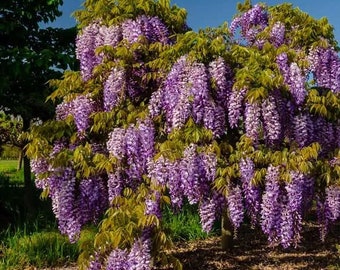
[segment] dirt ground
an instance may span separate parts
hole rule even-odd
[[[319,235],[317,226],[311,223],[305,225],[305,230],[303,234],[303,239],[299,247],[296,249],[291,248],[287,249],[269,247],[265,237],[258,231],[254,231],[244,226],[238,234],[238,238],[234,243],[234,249],[230,252],[223,252],[220,247],[220,237],[215,237],[200,241],[179,243],[171,253],[181,260],[184,270],[201,270],[229,269],[236,270],[251,269],[264,270],[275,269],[280,270],[303,269],[310,270],[335,269],[340,270],[340,256],[335,246],[336,244],[340,244],[340,223],[334,226],[323,244],[319,239]]]
[[[268,246],[265,236],[258,231],[252,230],[245,226],[238,232],[238,237],[234,243],[234,249],[230,252],[225,252],[220,249],[220,237],[213,237],[203,240],[177,243],[174,249],[169,252],[177,257],[183,263],[183,270],[268,270],[291,270],[295,269],[312,270],[340,270],[340,256],[335,246],[336,244],[340,244],[340,222],[334,226],[323,244],[319,239],[319,234],[317,226],[312,223],[307,223],[303,233],[303,239],[300,245],[297,249],[292,248],[284,249],[277,247],[273,248]],[[48,268],[51,270],[77,270],[76,265],[62,268]],[[170,270],[171,268],[162,267],[154,269]]]

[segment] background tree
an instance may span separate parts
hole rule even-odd
[[[43,24],[52,21],[61,14],[58,8],[63,2],[60,0],[54,0],[50,1],[42,0],[32,2],[14,1],[1,1],[0,6],[0,59],[1,63],[0,68],[0,108],[8,110],[7,113],[16,116],[20,115],[22,118],[24,131],[28,130],[31,120],[37,118],[44,120],[49,119],[53,114],[53,108],[50,104],[44,103],[47,97],[51,92],[51,88],[47,85],[48,80],[62,77],[62,71],[69,68],[76,69],[76,63],[74,55],[74,41],[76,33],[75,28],[66,29],[48,28],[42,28]],[[25,157],[24,164],[25,186],[31,185],[30,175],[29,161]]]
[[[2,151],[4,150],[4,146],[10,147],[12,151],[11,150],[12,155],[11,158],[18,158],[18,170],[22,169],[21,168],[22,158],[24,145],[22,143],[20,139],[20,135],[22,134],[22,118],[19,116],[15,117],[12,115],[8,115],[4,112],[0,112],[0,145],[1,147],[0,154],[2,158]]]
[[[340,217],[339,148],[339,119],[340,63],[332,30],[326,19],[316,20],[288,4],[277,6],[251,5],[250,0],[239,6],[240,12],[229,26],[192,32],[185,24],[185,12],[167,1],[138,0],[102,1],[87,0],[84,9],[76,14],[82,28],[77,38],[76,51],[80,64],[80,72],[66,72],[63,80],[53,82],[57,89],[50,98],[63,100],[56,108],[56,118],[32,129],[29,150],[38,185],[51,199],[61,232],[67,234],[71,241],[77,241],[82,227],[87,223],[102,220],[93,246],[83,252],[79,262],[90,269],[151,269],[152,265],[172,263],[173,267],[180,268],[180,263],[163,251],[172,243],[163,230],[162,207],[167,204],[179,212],[184,201],[198,205],[203,230],[208,232],[225,211],[229,222],[224,222],[227,231],[231,224],[235,237],[240,224],[248,219],[254,228],[260,228],[266,234],[271,245],[296,246],[301,241],[302,219],[307,218],[313,202],[317,202],[321,240],[325,238],[328,228]]]

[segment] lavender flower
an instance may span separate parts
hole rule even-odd
[[[280,116],[278,112],[274,97],[273,96],[269,96],[266,100],[263,101],[262,106],[262,115],[264,122],[265,133],[267,141],[271,144],[275,144],[281,140],[282,138],[282,129],[280,120]]]
[[[216,60],[212,61],[209,65],[209,74],[214,86],[215,86],[216,90],[216,100],[217,104],[223,108],[225,110],[227,110],[228,106],[228,102],[230,94],[231,94],[233,82],[233,74],[231,68],[227,65],[222,57],[218,57]]]
[[[109,134],[109,138],[107,142],[107,148],[110,154],[111,154],[118,159],[122,159],[126,154],[126,150],[125,135],[126,132],[125,129],[120,128],[116,128]]]
[[[256,40],[257,34],[263,30],[268,24],[268,15],[265,9],[261,5],[257,4],[246,12],[240,16],[235,18],[231,23],[230,28],[231,33],[234,35],[236,34],[236,29],[240,27],[241,29],[241,34],[243,38],[251,44],[254,44]]]
[[[281,22],[276,22],[273,26],[271,31],[271,35],[270,39],[273,44],[277,47],[281,46],[284,42],[285,32],[285,25]]]
[[[215,212],[217,207],[216,202],[214,199],[215,198],[208,198],[200,202],[199,207],[199,213],[201,221],[203,231],[207,232],[207,233],[211,231],[212,228],[216,217]]]
[[[82,180],[79,185],[78,205],[80,206],[80,214],[79,212],[81,226],[89,222],[97,222],[99,218],[104,212],[107,208],[108,205],[107,200],[108,195],[104,183],[103,178],[99,177],[91,178]]]
[[[262,197],[261,210],[261,227],[264,233],[268,235],[268,238],[271,243],[275,243],[279,240],[281,223],[281,219],[282,203],[281,205],[282,198],[282,194],[280,189],[279,178],[279,167],[275,167],[271,165],[268,168],[267,173],[265,178],[266,182],[265,187],[265,191]]]
[[[245,88],[240,90],[234,89],[231,93],[229,100],[228,109],[229,107],[228,115],[229,123],[232,128],[238,127],[238,122],[242,114],[243,110],[243,101],[247,91]]]
[[[151,241],[150,236],[146,233],[143,232],[141,238],[135,240],[135,241],[128,255],[128,260],[129,270],[151,270]]]
[[[259,137],[259,133],[262,126],[261,117],[261,107],[256,103],[246,103],[246,106],[244,114],[245,115],[245,119],[244,123],[247,136],[252,139],[254,143],[258,142]]]
[[[340,186],[336,186],[334,185],[326,188],[326,192],[325,207],[328,209],[327,214],[327,218],[331,221],[333,222],[337,220],[340,216]]]
[[[291,63],[290,68],[289,76],[290,76],[288,84],[290,88],[290,91],[297,105],[301,105],[304,101],[306,96],[307,96],[307,91],[305,88],[305,77],[302,73],[301,70],[296,63]]]
[[[129,270],[128,256],[129,256],[128,252],[125,250],[117,249],[113,249],[115,250],[112,250],[107,260],[106,270]]]
[[[83,133],[90,125],[90,116],[92,112],[93,114],[94,108],[94,103],[92,99],[88,97],[83,95],[78,95],[72,102],[72,114],[74,118],[75,123],[78,130],[78,132]]]
[[[310,69],[313,73],[315,77],[317,83],[319,87],[323,87],[331,89],[335,93],[340,93],[340,60],[338,55],[334,48],[328,47],[330,48],[318,48],[311,50],[308,57],[310,65]]]
[[[235,229],[235,234],[236,236],[236,231],[240,226],[244,218],[244,208],[243,201],[242,192],[241,188],[237,185],[238,186],[232,187],[229,190],[229,194],[227,198],[227,201],[230,218]]]
[[[254,176],[255,170],[255,164],[250,158],[240,159],[240,165],[239,163],[241,177],[242,187],[244,198],[246,212],[247,212],[251,219],[251,223],[253,227],[257,224],[258,217],[260,212],[261,194],[260,188],[253,185],[252,180]]]
[[[124,70],[116,68],[114,68],[111,72],[108,78],[104,83],[103,98],[104,105],[104,109],[105,111],[109,111],[111,110],[119,104],[120,104],[125,97],[125,91],[124,93],[125,83],[125,74]]]

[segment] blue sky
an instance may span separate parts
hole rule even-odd
[[[177,5],[186,9],[188,13],[188,25],[195,30],[207,27],[216,27],[226,21],[229,23],[236,12],[236,6],[238,2],[243,2],[243,0],[172,0],[172,3]],[[339,43],[340,41],[340,0],[294,0],[290,1],[278,0],[253,0],[252,3],[264,2],[268,5],[274,5],[286,2],[292,3],[295,7],[299,7],[303,11],[308,13],[315,18],[327,17],[331,25],[333,25],[335,29],[335,36]],[[53,23],[53,26],[62,27],[69,27],[75,25],[75,20],[71,17],[72,12],[80,8],[83,0],[64,0],[64,5],[62,6],[63,16],[57,19],[57,21]]]

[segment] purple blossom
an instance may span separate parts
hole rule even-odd
[[[180,161],[176,161],[169,165],[168,181],[168,185],[171,201],[173,207],[180,209],[182,206],[184,194],[184,185],[181,176],[181,163]]]
[[[160,202],[160,193],[158,192],[155,193],[155,197],[154,199],[152,198],[151,197],[145,200],[145,215],[154,215],[158,218],[160,219],[162,215],[161,211]]]
[[[308,58],[310,65],[310,69],[313,73],[316,80],[318,86],[327,88],[331,89],[335,93],[339,93],[340,89],[340,60],[337,52],[332,47],[326,48],[321,48],[319,47],[315,49],[310,51]]]
[[[151,17],[143,15],[137,17],[136,20],[129,19],[123,22],[122,29],[123,39],[125,39],[130,43],[134,43],[138,41],[143,36],[151,43],[155,42],[168,43],[169,41],[168,34],[169,36],[168,30],[164,23],[157,17]]]
[[[212,228],[215,221],[215,212],[217,207],[216,202],[214,199],[215,198],[209,198],[200,202],[199,207],[199,213],[201,221],[203,231],[208,232],[210,232]]]
[[[72,102],[72,114],[74,118],[75,123],[78,130],[78,132],[83,133],[90,125],[90,116],[94,111],[94,103],[92,99],[86,96],[82,95],[78,95]]]
[[[108,184],[107,182],[108,188],[108,198],[110,203],[111,203],[113,199],[114,199],[121,194],[123,190],[126,185],[126,182],[124,178],[123,173],[121,169],[117,169],[114,173],[109,173],[108,176]]]
[[[63,102],[57,105],[56,108],[56,120],[59,121],[64,120],[70,115],[72,115],[73,111],[73,106],[72,102],[68,102],[64,101]]]
[[[336,186],[334,185],[326,188],[326,192],[325,207],[328,209],[327,214],[327,218],[331,221],[333,222],[337,220],[340,216],[340,186]]]
[[[183,183],[184,193],[187,197],[190,204],[198,203],[201,197],[201,190],[202,186],[200,184],[201,171],[202,167],[200,165],[199,159],[197,153],[197,145],[192,144],[184,150],[183,157],[181,161],[181,178]]]
[[[293,244],[296,248],[301,238],[300,233],[302,229],[302,213],[304,189],[304,182],[305,178],[302,173],[295,172],[291,172],[291,177],[292,179],[290,183],[286,184],[286,190],[287,202],[283,207],[281,219],[281,226],[280,230],[281,234],[281,244],[285,249]]]
[[[54,177],[54,181],[60,182],[52,186],[50,181],[50,195],[52,199],[53,207],[54,212],[58,220],[58,226],[61,233],[66,234],[69,238],[70,242],[74,242],[78,239],[81,227],[81,222],[80,217],[78,214],[79,210],[77,202],[75,193],[76,185],[75,172],[69,168],[64,170],[63,174],[58,177]]]
[[[228,107],[228,103],[229,97],[231,93],[234,79],[233,73],[230,67],[227,65],[222,57],[218,57],[216,60],[212,61],[209,65],[209,74],[214,86],[215,86],[216,96],[216,103],[220,106],[226,111]]]
[[[161,155],[156,161],[154,160],[150,160],[147,165],[148,177],[150,177],[152,181],[155,181],[157,185],[158,184],[165,185],[168,179],[169,175],[169,171],[170,164],[169,160],[168,160]]]
[[[238,127],[238,122],[243,112],[243,103],[245,95],[246,95],[247,89],[244,88],[240,90],[234,88],[232,92],[229,99],[228,110],[229,108],[228,115],[229,123],[232,128]]]
[[[270,96],[262,102],[262,115],[264,124],[265,134],[267,141],[271,144],[275,144],[281,140],[282,138],[282,129],[280,120],[280,116],[275,102],[275,98],[272,96]]]
[[[245,207],[246,211],[250,217],[252,226],[256,226],[260,211],[261,196],[261,192],[260,188],[252,184],[252,180],[254,176],[255,170],[255,165],[253,161],[249,158],[244,158],[246,159],[241,159],[239,165],[243,192],[244,196]]]
[[[327,204],[318,197],[316,201],[317,207],[317,216],[319,225],[320,239],[323,243],[324,242],[329,229],[330,221],[328,217],[330,216],[328,206],[327,208]]]
[[[125,250],[117,249],[113,249],[115,250],[112,250],[107,260],[106,270],[129,270],[128,255],[129,255],[127,251]]]
[[[89,80],[92,76],[92,71],[95,66],[100,62],[100,59],[96,56],[95,51],[98,45],[96,43],[96,37],[99,33],[100,26],[98,22],[94,22],[83,29],[81,34],[78,35],[76,41],[76,56],[80,63],[80,68],[83,79],[85,81]]]
[[[236,33],[236,29],[240,27],[241,29],[241,36],[247,41],[251,44],[254,44],[256,40],[257,34],[261,32],[268,24],[268,15],[265,9],[261,5],[257,4],[252,7],[252,8],[245,12],[240,16],[235,18],[230,25],[230,31],[234,36]]]
[[[91,255],[90,258],[91,259],[89,263],[88,270],[102,270],[102,265],[100,255],[98,252],[95,252],[95,255]]]
[[[238,185],[229,189],[229,193],[227,199],[228,209],[230,217],[230,218],[235,229],[235,233],[237,232],[236,231],[240,226],[244,218],[244,208],[243,201],[242,190]]]
[[[304,147],[308,145],[311,141],[310,140],[310,134],[313,134],[311,128],[311,121],[309,115],[305,113],[302,113],[295,116],[294,116],[293,120],[294,134],[294,138],[297,143],[300,147]]]
[[[80,220],[81,226],[89,222],[97,222],[99,218],[104,212],[107,208],[108,204],[107,199],[108,196],[103,179],[100,177],[92,177],[94,178],[84,179],[80,182],[79,187],[78,203],[80,207]]]
[[[135,241],[128,255],[128,260],[129,270],[151,270],[151,240],[149,234],[143,232],[141,237],[135,240]]]
[[[125,136],[126,132],[125,129],[121,128],[116,128],[109,134],[109,138],[107,142],[107,148],[110,154],[117,158],[121,160],[126,154],[126,149]]]
[[[279,167],[275,167],[271,165],[268,168],[267,173],[265,179],[266,182],[265,187],[265,191],[262,197],[261,210],[261,227],[264,233],[268,235],[268,238],[271,243],[274,243],[278,241],[280,236],[282,203],[282,193],[280,189],[279,178]]]
[[[296,63],[291,63],[290,67],[289,76],[289,80],[288,84],[290,88],[290,91],[293,97],[293,98],[297,105],[301,105],[304,101],[306,96],[307,96],[307,91],[305,88],[305,76],[303,75],[301,70]]]
[[[281,22],[276,22],[273,26],[271,31],[271,35],[270,39],[273,44],[277,47],[281,46],[284,42],[285,34],[285,25]]]
[[[280,53],[276,58],[276,62],[282,74],[285,83],[288,84],[290,80],[290,75],[289,77],[290,71],[290,67],[288,63],[288,55],[285,53]]]
[[[262,127],[261,116],[261,108],[258,103],[246,103],[246,106],[244,114],[245,115],[244,126],[245,124],[246,135],[250,138],[251,138],[254,143],[258,142],[259,136],[260,131]]]
[[[125,97],[125,73],[123,69],[114,68],[111,72],[104,84],[103,96],[104,108],[105,111],[110,111],[115,107],[121,103]]]

